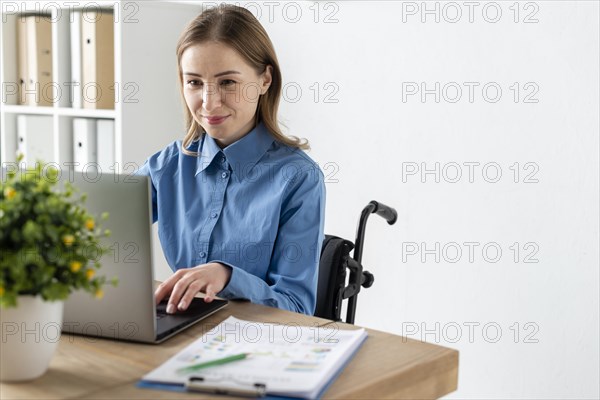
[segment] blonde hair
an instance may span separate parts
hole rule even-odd
[[[264,72],[269,64],[272,68],[272,82],[266,93],[260,96],[255,117],[255,125],[261,120],[267,129],[276,140],[292,147],[306,150],[310,148],[306,139],[301,140],[297,137],[284,135],[280,129],[277,117],[282,88],[282,82],[281,73],[274,47],[268,35],[260,23],[251,12],[242,7],[222,3],[217,7],[211,8],[203,12],[190,22],[180,37],[176,49],[180,91],[184,105],[185,123],[187,132],[183,140],[182,148],[185,154],[195,156],[199,154],[187,149],[193,142],[201,138],[205,131],[196,121],[187,106],[183,92],[183,73],[181,65],[181,59],[185,50],[194,45],[209,42],[217,42],[227,45],[236,51],[260,74]]]

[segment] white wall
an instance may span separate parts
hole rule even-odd
[[[325,168],[327,183],[326,232],[353,239],[360,210],[373,198],[398,209],[398,223],[391,227],[374,215],[368,225],[363,263],[375,276],[375,285],[359,297],[356,324],[460,349],[459,389],[447,398],[599,398],[599,267],[598,248],[599,50],[598,3],[557,1],[518,3],[519,15],[516,24],[514,2],[475,2],[471,21],[466,3],[425,3],[429,9],[440,8],[440,23],[430,14],[421,22],[422,2],[349,2],[246,3],[266,28],[275,44],[289,91],[280,113],[291,134],[307,137],[314,148],[309,154]],[[434,95],[401,97],[409,82],[425,82],[428,89],[454,82],[464,90],[459,101],[451,103],[456,94],[451,83],[436,104]],[[432,175],[403,175],[411,166],[433,168],[440,163],[440,183]],[[472,103],[465,82],[476,84]],[[472,263],[465,242],[475,242]],[[430,254],[412,250],[433,249],[438,242],[441,250]],[[496,86],[503,90],[498,102],[492,102]],[[459,164],[463,176],[455,183],[448,182],[454,178]],[[497,23],[487,22],[495,18],[497,7],[502,13]],[[516,103],[514,82],[518,82],[520,97]],[[451,24],[458,8],[463,18]],[[492,182],[498,167],[502,174],[498,182]],[[497,247],[502,251],[500,259],[493,263]],[[474,175],[470,180],[468,165],[474,165]],[[337,104],[323,101],[328,93]],[[485,100],[481,87],[490,86]],[[303,93],[293,102],[298,86]],[[463,255],[455,262],[457,246]],[[539,22],[523,23],[526,16]],[[321,97],[314,101],[317,86]]]
[[[356,323],[460,349],[459,390],[450,398],[598,398],[598,389],[598,84],[598,3],[536,2],[538,23],[514,23],[511,2],[498,2],[503,13],[499,23],[487,23],[482,16],[483,3],[474,12],[474,23],[469,23],[466,6],[460,23],[435,22],[432,15],[422,24],[419,14],[403,19],[403,11],[421,2],[338,2],[337,24],[314,23],[314,12],[303,4],[303,18],[296,24],[287,22],[280,12],[270,25],[266,6],[261,19],[276,44],[286,81],[299,83],[304,95],[297,103],[285,103],[282,112],[292,134],[308,136],[314,149],[311,154],[322,165],[331,161],[340,168],[328,185],[327,232],[353,238],[360,209],[372,199],[397,207],[399,222],[391,228],[376,216],[370,219],[363,262],[376,277],[375,285],[359,297]],[[402,102],[403,82],[441,83],[458,82],[464,90],[462,99],[456,103],[413,96]],[[403,163],[447,166],[448,181],[455,177],[452,161],[462,166],[463,177],[458,183],[436,182],[434,175],[402,177]],[[464,244],[462,259],[452,264],[454,246],[435,263],[434,255],[408,255],[413,242],[423,249],[422,241],[430,249],[450,243],[478,242],[472,264]],[[310,87],[317,81],[323,94],[325,82],[334,82],[339,88],[337,105],[314,101]],[[528,81],[538,86],[537,103],[514,102],[510,86],[519,81],[522,96]],[[483,100],[481,86],[494,81],[503,89],[500,101],[493,103]],[[503,172],[499,183],[487,183],[482,175],[482,164],[497,163]],[[502,249],[502,258],[496,263],[486,262],[480,250],[487,242]],[[471,184],[465,162],[479,162]],[[466,82],[480,83],[470,104]],[[524,183],[525,176],[538,166],[537,183]],[[536,248],[538,263],[523,263],[524,256]],[[519,183],[514,183],[514,172],[508,167],[520,162]],[[513,242],[520,242],[519,262],[514,262]],[[521,18],[536,10],[521,6]],[[501,336],[495,344],[496,327],[502,328]],[[489,168],[485,177],[494,179],[494,170]],[[294,18],[293,8],[289,8],[288,21]],[[493,8],[488,8],[488,18],[494,18]],[[456,92],[448,91],[446,98],[453,98]],[[426,3],[433,10],[436,2]],[[470,322],[474,333],[469,337]]]

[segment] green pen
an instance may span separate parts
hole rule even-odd
[[[235,361],[244,359],[251,354],[248,353],[243,353],[234,355],[210,361],[197,364],[186,367],[180,368],[176,371],[179,373],[185,373],[192,372],[209,367],[221,365]]]

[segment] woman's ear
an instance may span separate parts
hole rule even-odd
[[[262,81],[261,90],[261,95],[264,95],[268,90],[272,82],[272,67],[271,65],[267,65],[264,72],[263,72],[261,77]]]

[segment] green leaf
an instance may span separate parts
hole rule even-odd
[[[65,182],[64,191],[60,191],[57,184],[58,170],[39,161],[34,168],[23,170],[18,162],[16,168],[9,168],[5,179],[0,182],[0,260],[0,287],[2,287],[0,302],[1,307],[11,307],[16,305],[17,296],[23,294],[40,295],[47,300],[65,299],[74,288],[82,288],[92,295],[106,283],[106,278],[98,275],[90,281],[85,274],[86,266],[97,261],[110,250],[99,245],[100,241],[110,231],[102,229],[98,220],[94,220],[94,227],[90,230],[86,223],[87,219],[94,219],[83,206],[86,196],[71,196],[77,191],[70,182]],[[74,241],[68,246],[62,241],[66,235],[73,235]],[[81,263],[81,268],[73,267],[74,263]],[[108,218],[107,213],[103,213],[101,220]],[[85,250],[94,248],[93,252]]]

